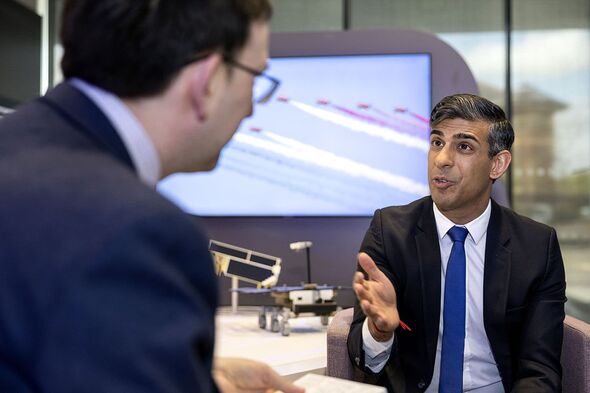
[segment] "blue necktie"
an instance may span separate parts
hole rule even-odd
[[[458,393],[463,391],[463,365],[465,329],[466,287],[465,283],[466,269],[466,262],[464,242],[468,232],[466,228],[454,226],[447,232],[453,243],[446,271],[444,297],[442,350],[439,389],[439,393]]]

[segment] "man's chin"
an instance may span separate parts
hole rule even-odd
[[[184,168],[187,170],[181,171],[186,173],[205,172],[209,172],[215,169],[217,166],[219,159],[219,155],[218,155],[206,161],[203,161],[196,163],[190,168]]]
[[[201,171],[205,172],[208,172],[214,170],[217,166],[219,160],[219,156],[218,156],[206,163],[205,164],[204,169]]]
[[[435,191],[431,193],[432,200],[440,211],[444,211],[449,209],[452,208],[454,200],[453,199],[451,195],[445,195],[438,190],[435,190]]]

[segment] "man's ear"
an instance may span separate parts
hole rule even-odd
[[[221,57],[217,52],[202,60],[197,62],[192,65],[190,80],[190,93],[191,103],[194,110],[199,121],[202,122],[207,119],[214,103],[215,94],[219,88],[217,85],[221,82],[220,79],[221,73],[220,71]]]
[[[503,150],[498,153],[492,158],[492,166],[490,172],[490,179],[495,180],[499,178],[505,173],[509,166],[511,162],[511,153],[507,150]]]

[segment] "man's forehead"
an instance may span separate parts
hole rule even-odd
[[[489,123],[479,120],[469,120],[458,118],[454,118],[452,119],[446,119],[431,127],[431,134],[434,134],[448,136],[453,136],[459,134],[469,134],[476,135],[480,137],[487,136],[489,128]]]

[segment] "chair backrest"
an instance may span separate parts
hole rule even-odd
[[[561,359],[563,370],[563,393],[590,393],[590,324],[584,322],[567,315],[564,322],[564,336]],[[327,375],[347,379],[355,379],[355,370],[348,356],[347,339],[353,315],[353,309],[349,308],[338,312],[331,321],[327,333]]]
[[[563,370],[563,376],[562,383],[563,393],[590,393],[590,324],[584,322],[570,316],[566,316],[564,322],[564,337],[561,358],[561,362]]]
[[[326,374],[330,376],[346,379],[354,379],[354,368],[348,355],[347,340],[348,335],[353,316],[353,308],[349,308],[336,313],[328,327],[327,334],[327,365]]]

